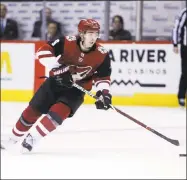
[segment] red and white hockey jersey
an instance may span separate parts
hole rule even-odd
[[[111,64],[108,52],[100,45],[97,43],[93,46],[89,52],[82,52],[80,48],[80,39],[75,36],[68,36],[57,39],[53,42],[49,42],[40,48],[37,53],[37,56],[41,64],[43,64],[46,68],[50,69],[64,65],[70,66],[70,71],[75,82],[83,87],[88,90],[92,90],[92,83],[94,82],[98,90],[109,89],[110,85]]]

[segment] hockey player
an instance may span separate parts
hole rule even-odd
[[[110,84],[111,66],[108,52],[100,45],[96,42],[99,36],[100,26],[97,21],[90,19],[80,20],[78,27],[79,36],[69,36],[63,37],[52,42],[48,42],[37,51],[37,56],[41,64],[43,64],[46,68],[50,70],[49,75],[50,75],[40,87],[35,94],[29,103],[28,107],[24,110],[12,130],[12,135],[9,141],[11,143],[17,143],[24,134],[25,138],[21,144],[27,150],[31,151],[37,142],[42,138],[56,129],[67,118],[72,117],[83,102],[85,94],[79,90],[72,86],[74,82],[91,91],[93,80],[97,88],[96,96],[101,97],[95,103],[97,109],[101,109],[108,110],[111,103]],[[38,120],[44,113],[46,115]],[[36,122],[37,120],[37,125],[33,126]]]

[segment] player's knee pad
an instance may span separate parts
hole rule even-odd
[[[23,112],[20,118],[20,121],[23,125],[28,126],[32,126],[42,114],[38,111],[34,109],[30,106],[28,106]]]
[[[52,119],[52,120],[56,121],[59,125],[61,125],[63,121],[64,120],[68,117],[71,111],[71,109],[66,105],[62,103],[56,103],[58,104],[54,104],[50,109],[48,113],[51,117]]]

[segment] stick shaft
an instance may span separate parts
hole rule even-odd
[[[179,146],[179,141],[177,140],[171,139],[162,134],[148,126],[136,119],[124,112],[120,110],[112,105],[110,105],[111,108],[120,114],[131,120],[137,124],[143,127],[153,133],[169,142],[177,146]],[[85,93],[95,99],[98,99],[97,96],[95,96],[92,92],[88,91],[82,87],[75,83],[72,85],[81,91]]]

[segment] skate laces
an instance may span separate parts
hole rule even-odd
[[[32,145],[35,143],[35,140],[31,134],[29,133],[26,137],[25,139],[25,143],[29,143],[27,144]]]

